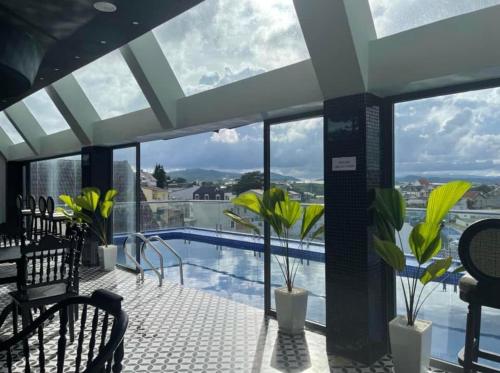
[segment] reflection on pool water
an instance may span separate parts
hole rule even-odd
[[[213,293],[226,298],[260,308],[264,308],[264,256],[262,252],[215,245],[202,242],[175,239],[166,241],[178,252],[184,262],[184,285],[190,287]],[[325,324],[325,314],[324,263],[316,261],[303,259],[297,259],[299,266],[295,280],[295,286],[306,288],[309,292],[307,319]],[[179,270],[174,256],[161,246],[157,245],[164,257],[165,275],[168,280],[174,282],[179,282]],[[271,280],[272,288],[283,286],[284,282],[281,272],[275,258],[273,257]],[[149,249],[148,258],[155,266],[159,264],[157,256]],[[118,259],[120,263],[125,263],[125,258],[122,251]],[[156,275],[151,271],[145,271],[151,275]]]

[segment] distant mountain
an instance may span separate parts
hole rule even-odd
[[[201,182],[206,181],[210,181],[214,182],[223,180],[236,179],[240,179],[241,173],[221,171],[216,170],[204,169],[194,168],[196,169],[190,169],[171,171],[167,172],[170,177],[174,179],[179,177],[185,179],[189,182],[199,181]],[[271,179],[278,181],[299,181],[295,177],[283,175],[276,173],[271,173]]]
[[[396,177],[396,182],[407,182],[416,181],[423,178],[435,183],[444,183],[455,180],[466,180],[474,183],[485,184],[495,184],[500,183],[500,176],[492,176],[464,175],[446,175],[442,176],[416,175],[408,175],[401,177]]]

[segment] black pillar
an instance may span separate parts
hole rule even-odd
[[[20,194],[23,195],[24,186],[23,183],[24,180],[23,175],[23,167],[28,164],[24,162],[9,161],[11,162],[7,162],[6,183],[6,221],[14,224],[17,220],[18,215],[17,212],[16,200],[16,196]]]
[[[82,188],[87,187],[96,187],[100,189],[102,193],[105,193],[108,189],[112,187],[113,172],[112,161],[112,148],[99,146],[83,147],[82,150]],[[98,264],[97,247],[99,243],[97,238],[93,233],[86,248],[82,254],[82,261],[84,265],[94,266]]]
[[[326,270],[327,348],[329,353],[342,356],[367,364],[372,363],[388,352],[388,322],[394,315],[394,275],[373,251],[372,244],[373,225],[370,217],[369,208],[375,187],[388,186],[392,183],[392,151],[383,151],[384,146],[392,146],[392,131],[386,127],[392,125],[390,106],[383,100],[371,94],[361,94],[325,101],[325,185],[326,227],[325,232]]]

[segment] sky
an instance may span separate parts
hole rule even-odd
[[[197,6],[156,28],[153,33],[187,96],[193,94],[310,58],[295,11],[292,0],[206,0]],[[498,111],[500,96],[498,88],[396,105],[396,168],[398,175],[421,173],[471,173],[485,175],[496,175],[500,173],[498,167],[500,115]],[[262,168],[262,124],[258,123],[247,127],[191,136],[187,138],[143,144],[143,168],[152,168],[155,163],[163,163],[167,169],[208,168],[227,170],[250,170]],[[119,51],[114,51],[73,73],[102,120],[148,107],[148,103]],[[369,0],[378,37],[380,37],[452,16],[499,4],[499,0]],[[276,172],[303,178],[321,178],[322,160],[321,122],[312,120],[274,129],[272,164]],[[69,128],[43,89],[24,100],[47,134]],[[13,131],[4,117],[0,116],[0,128],[4,128],[12,138]]]
[[[217,170],[244,172],[263,169],[263,123],[258,123],[234,129],[221,129],[219,133],[213,132],[175,139],[150,142],[141,144],[141,160],[143,169],[153,169],[156,163],[163,164],[167,170],[174,170],[192,168],[219,169]],[[284,124],[275,125],[271,126],[271,171],[285,175],[309,180],[323,178],[323,121],[321,117]],[[185,151],[190,148],[194,151]]]

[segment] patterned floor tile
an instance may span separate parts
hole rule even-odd
[[[143,284],[137,283],[135,275],[119,270],[105,273],[93,268],[82,268],[81,294],[89,294],[95,289],[104,288],[120,294],[125,298],[123,306],[129,315],[130,321],[125,340],[124,372],[212,372],[216,373],[229,372],[291,372],[321,372],[363,373],[392,372],[392,363],[389,356],[369,367],[326,355],[324,336],[308,331],[298,337],[279,334],[276,321],[265,317],[262,310],[196,290],[167,282],[160,288],[153,279],[146,278]],[[13,287],[0,287],[0,309],[9,303],[8,291]],[[0,334],[8,333],[8,329],[2,328]]]

